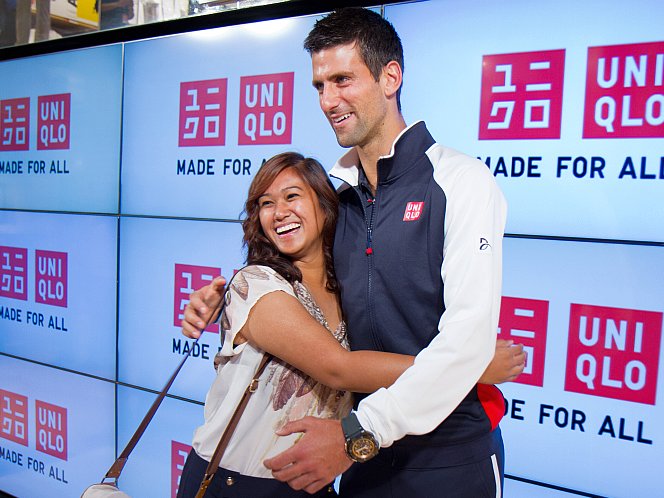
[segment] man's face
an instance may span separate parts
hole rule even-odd
[[[320,105],[335,132],[339,145],[346,147],[358,146],[363,147],[380,140],[387,112],[387,100],[383,87],[384,78],[382,76],[377,83],[362,59],[358,47],[354,43],[328,48],[312,54],[313,85],[318,91]]]

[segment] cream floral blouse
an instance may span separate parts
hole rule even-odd
[[[209,461],[226,426],[245,389],[251,380],[265,352],[247,343],[233,346],[234,339],[245,323],[250,311],[260,298],[271,292],[281,291],[296,297],[313,317],[327,329],[347,349],[346,329],[343,320],[335,331],[330,330],[324,316],[303,284],[296,282],[293,286],[270,267],[253,265],[245,267],[234,278],[225,296],[226,307],[221,319],[223,338],[222,348],[215,359],[217,375],[206,397],[205,410],[205,423],[196,430],[192,444],[198,455]],[[343,418],[352,408],[351,393],[330,389],[298,370],[275,358],[270,362],[260,378],[260,387],[251,397],[219,466],[251,476],[271,478],[271,474],[262,462],[295,444],[299,434],[279,438],[274,432],[289,421],[310,415],[325,418]]]

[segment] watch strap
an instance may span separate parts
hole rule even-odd
[[[341,424],[344,435],[347,441],[348,440],[361,434],[364,430],[359,421],[357,417],[355,412],[351,412],[350,414],[345,417],[341,419]]]

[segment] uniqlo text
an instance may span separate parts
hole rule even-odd
[[[547,139],[560,138],[562,106],[565,50],[552,50],[547,51],[492,55],[483,56],[479,140],[507,139]]]
[[[294,73],[284,73],[242,77],[240,81],[239,145],[274,144],[290,144],[292,135],[293,99]]]
[[[215,278],[221,275],[221,269],[217,268],[193,265],[175,264],[174,301],[174,325],[179,327],[184,316],[184,311],[186,306],[189,302],[189,297],[192,292],[208,284]],[[211,332],[219,333],[219,324],[210,324],[205,330]]]
[[[36,277],[35,288],[35,302],[63,307],[67,307],[67,260],[68,254],[63,252],[36,250],[35,255],[35,273]]]
[[[29,136],[30,98],[22,98],[8,99],[0,101],[0,151],[25,151],[29,149]]]
[[[515,344],[523,344],[527,357],[526,365],[523,372],[514,382],[543,387],[544,368],[546,355],[546,345],[549,301],[510,297],[503,297],[500,311],[499,326],[499,339],[512,339]]]
[[[645,138],[664,137],[664,42],[589,47],[588,54],[583,138]]]
[[[654,405],[657,384],[660,347],[662,332],[662,312],[657,312],[577,304],[571,304],[565,389],[568,391]]]
[[[37,127],[38,131],[37,146],[37,150],[54,150],[69,149],[70,145],[70,123],[71,101],[71,94],[62,94],[42,96],[38,97],[38,123]]]
[[[4,438],[20,444],[26,446],[28,445],[28,400],[26,396],[0,389],[0,436]]]
[[[225,146],[227,95],[227,78],[216,79],[190,82],[182,82],[180,86],[179,144],[180,147],[189,146]]]
[[[0,246],[0,296],[27,301],[27,280],[28,276],[27,269],[27,249],[3,246]]]

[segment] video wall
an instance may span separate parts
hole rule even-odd
[[[220,345],[219,326],[211,325],[197,345],[180,334],[179,322],[190,292],[220,274],[229,276],[244,264],[240,219],[249,182],[264,160],[284,150],[295,150],[330,165],[343,153],[318,106],[316,91],[312,88],[310,58],[300,46],[317,17],[309,16],[248,24],[2,62],[0,85],[0,490],[18,496],[78,497],[86,486],[101,479],[184,354],[192,354],[123,472],[120,487],[134,496],[174,496],[194,429],[203,422],[203,400],[215,374],[211,362]],[[500,385],[509,403],[501,426],[506,444],[506,497],[599,496],[657,496],[657,469],[664,458],[662,343],[664,304],[664,67],[664,5],[654,0],[572,2],[430,1],[384,6],[383,12],[401,34],[406,57],[402,105],[407,123],[423,119],[438,142],[482,159],[496,176],[509,204],[499,336],[523,343],[529,354],[526,371],[516,382]]]

